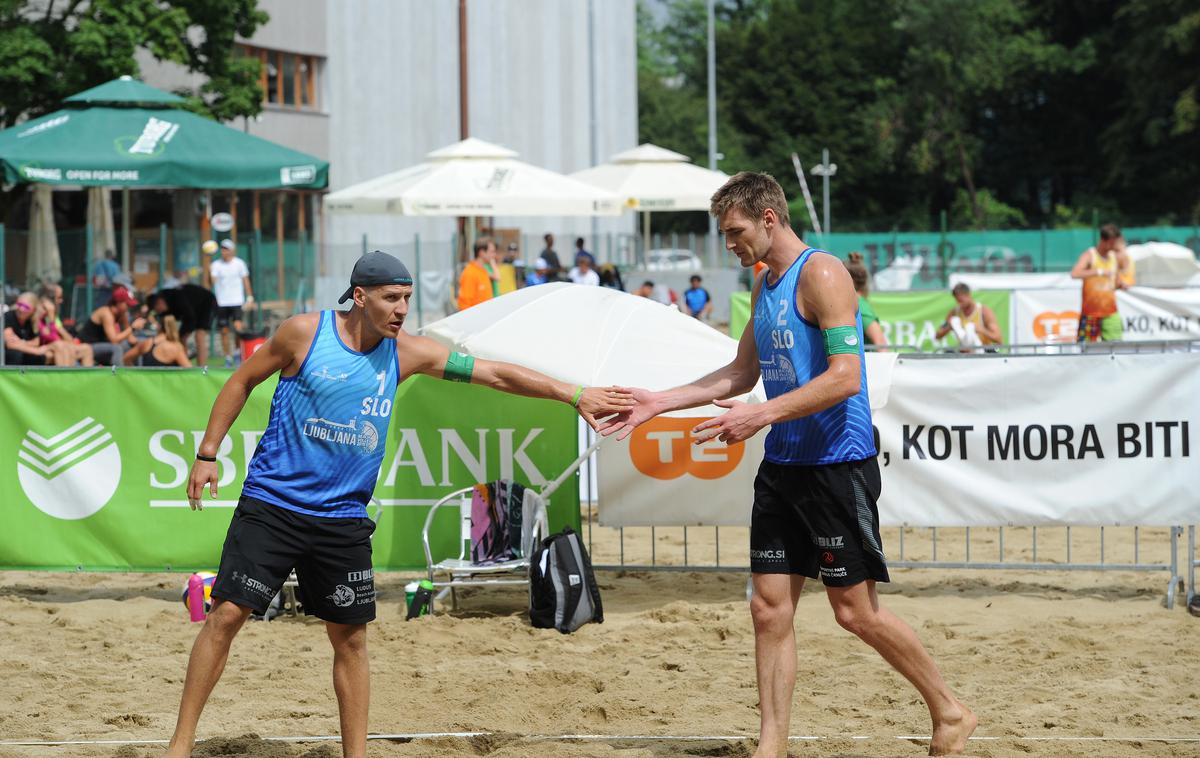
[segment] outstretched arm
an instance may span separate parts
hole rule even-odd
[[[406,377],[418,373],[440,379],[469,382],[516,395],[560,401],[572,405],[594,430],[599,427],[597,418],[623,412],[635,404],[630,391],[614,387],[584,387],[563,382],[526,367],[510,363],[477,359],[457,353],[452,355],[449,349],[431,339],[402,335],[397,341],[397,348],[402,354],[401,366],[407,366]]]

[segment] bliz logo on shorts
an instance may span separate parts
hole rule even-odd
[[[338,585],[335,589],[334,593],[325,597],[338,607],[347,607],[354,603],[356,596],[355,592],[349,587],[345,585]]]
[[[751,549],[750,554],[752,560],[781,561],[786,559],[786,554],[784,550],[755,550]]]
[[[347,582],[357,582],[371,580],[373,577],[373,569],[366,569],[368,570],[349,572],[348,575]]]
[[[834,548],[840,548],[844,547],[844,537],[842,536],[828,537],[814,536],[812,537],[814,544],[818,547],[827,549]]]

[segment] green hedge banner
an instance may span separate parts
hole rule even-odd
[[[950,292],[905,291],[872,293],[868,299],[876,311],[888,342],[893,345],[914,346],[926,351],[955,344],[954,336],[948,335],[941,340],[935,340],[934,335],[955,302]],[[980,290],[972,293],[976,301],[989,307],[994,311],[1002,334],[1006,340],[1009,333],[1010,292],[1006,290]],[[730,333],[735,339],[739,338],[750,318],[751,296],[749,292],[739,292],[731,295],[731,314]]]
[[[222,544],[250,459],[266,425],[275,379],[258,386],[219,450],[219,496],[198,513],[188,507],[185,488],[191,462],[203,435],[211,405],[230,372],[174,370],[5,370],[0,371],[0,464],[9,468],[0,479],[0,499],[4,528],[0,533],[0,567],[15,568],[110,570],[216,570]],[[411,569],[425,566],[420,533],[430,505],[453,490],[505,476],[537,487],[561,474],[577,455],[577,423],[574,411],[561,404],[512,396],[481,387],[414,377],[398,389],[376,496],[384,506],[374,540],[374,562],[377,569]],[[553,495],[549,515],[551,529],[579,525],[578,487],[570,480]],[[435,558],[457,554],[460,525],[457,507],[439,510],[433,543]]]

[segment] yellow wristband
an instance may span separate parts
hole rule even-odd
[[[578,405],[584,391],[584,387],[581,385],[579,385],[572,399],[572,405],[574,408],[578,408]]]

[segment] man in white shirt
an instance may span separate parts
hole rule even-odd
[[[573,283],[591,286],[600,286],[599,274],[593,268],[594,258],[586,251],[576,256],[576,265],[568,272],[568,277]]]
[[[253,298],[248,267],[240,258],[236,257],[236,243],[228,238],[221,242],[221,259],[212,262],[209,269],[211,285],[217,304],[217,324],[221,331],[221,337],[226,366],[231,367],[234,362],[232,347],[233,339],[229,330],[232,324],[234,336],[243,330],[243,307],[253,303]]]

